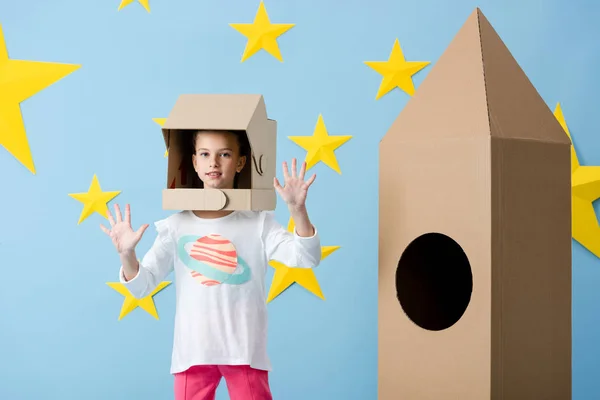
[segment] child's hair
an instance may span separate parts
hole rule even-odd
[[[233,134],[236,138],[238,144],[239,150],[239,157],[246,156],[246,164],[249,164],[251,161],[251,150],[249,141],[247,135],[245,131],[239,131],[226,130],[222,131],[216,131],[225,134]],[[190,143],[191,154],[195,154],[196,150],[196,143],[198,135],[210,131],[206,130],[196,130],[191,136],[191,145]],[[246,168],[244,167],[240,173],[236,173],[234,180],[234,188],[238,189],[239,178],[241,173],[243,173]],[[197,187],[202,188],[203,184],[201,180],[196,176],[195,180],[197,179],[194,186]],[[191,156],[187,158],[191,161]]]
[[[233,134],[236,138],[239,148],[239,152],[240,156],[249,156],[250,145],[248,140],[247,135],[244,131],[219,131],[225,134]],[[201,134],[210,131],[204,130],[198,130],[193,133],[192,138],[192,151],[194,155],[195,153],[197,137]]]

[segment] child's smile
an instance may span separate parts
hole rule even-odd
[[[221,172],[216,171],[212,171],[205,174],[211,179],[217,179],[221,177]]]

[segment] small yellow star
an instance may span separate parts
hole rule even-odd
[[[340,135],[332,136],[328,135],[326,127],[324,123],[322,115],[319,115],[315,129],[312,136],[289,136],[288,138],[300,146],[307,151],[305,161],[307,162],[306,171],[321,161],[341,175],[341,173],[334,151],[336,149],[353,137],[350,135]]]
[[[241,61],[243,62],[255,54],[260,50],[263,49],[281,62],[283,62],[277,41],[278,37],[292,28],[296,24],[272,24],[269,19],[265,6],[262,0],[261,0],[254,20],[252,24],[246,23],[233,23],[229,25],[243,35],[248,39]]]
[[[140,4],[145,8],[148,13],[150,13],[150,9],[149,0],[137,0]],[[122,0],[119,6],[118,11],[119,11],[125,7],[132,3],[136,0]]]
[[[162,127],[166,121],[166,118],[153,118],[152,120],[160,126]],[[164,157],[166,158],[168,155],[168,150],[169,149],[165,150]]]
[[[267,303],[271,301],[294,283],[297,283],[320,298],[325,300],[319,284],[312,268],[303,268],[289,267],[277,261],[271,260],[268,262],[275,270],[275,272],[268,296]],[[335,251],[341,246],[321,246],[321,261]],[[293,233],[294,229],[294,223],[292,218],[290,218],[287,229],[288,231]]]
[[[20,107],[20,103],[55,83],[79,68],[81,65],[19,60],[9,59],[5,41],[1,26],[0,27],[0,144],[15,158],[32,173],[36,173],[32,155]]]
[[[123,284],[119,282],[108,282],[106,284],[125,297],[121,309],[120,314],[118,319],[120,320],[136,308],[139,307],[146,311],[156,319],[159,319],[155,304],[153,298],[153,296],[169,285],[171,281],[162,281],[151,294],[141,299],[135,298]]]
[[[117,196],[121,192],[119,191],[102,192],[97,176],[94,173],[93,178],[87,193],[81,193],[69,194],[69,196],[83,203],[84,206],[79,219],[78,225],[87,218],[94,212],[96,212],[106,218],[108,218],[107,212],[108,210],[107,203]]]
[[[572,234],[573,238],[589,251],[600,258],[600,228],[598,222],[597,216],[593,207],[593,202],[600,198],[600,166],[581,166],[579,162],[574,143],[571,147],[572,201]],[[560,103],[557,103],[554,113],[555,116],[571,140],[571,135],[567,126]]]
[[[376,98],[377,100],[392,90],[397,87],[411,96],[415,94],[415,88],[412,80],[412,76],[431,63],[429,62],[406,61],[400,46],[398,39],[396,39],[389,57],[388,61],[366,61],[365,64],[383,76]]]

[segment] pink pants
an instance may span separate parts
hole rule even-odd
[[[214,400],[216,391],[222,377],[225,378],[230,400],[272,400],[272,395],[270,391],[268,379],[268,371],[260,370],[252,368],[246,365],[235,366],[213,365],[201,365],[194,366],[183,372],[174,374],[175,383],[174,381],[175,400]]]

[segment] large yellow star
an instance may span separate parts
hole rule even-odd
[[[20,107],[20,103],[37,93],[55,83],[79,68],[81,65],[32,61],[14,60],[8,58],[8,53],[1,26],[0,27],[0,144],[25,167],[32,173],[36,173]]]
[[[313,268],[303,268],[289,267],[277,261],[271,260],[268,262],[275,269],[275,273],[272,282],[267,299],[267,303],[271,301],[294,283],[297,283],[323,300],[325,299],[322,292],[314,272]],[[321,246],[321,261],[335,251],[341,246]],[[294,223],[292,218],[290,218],[287,229],[290,233],[294,231]]]
[[[593,202],[600,198],[600,166],[580,166],[574,143],[571,147],[572,199],[572,237],[585,248],[598,257],[600,257],[600,229],[595,211],[593,207]],[[572,139],[559,102],[553,113],[571,140]]]
[[[152,120],[160,126],[162,127],[166,121],[166,118],[153,118]],[[168,150],[169,149],[165,150],[164,157],[166,158],[168,155]]]
[[[135,298],[123,284],[119,282],[108,282],[106,284],[125,297],[121,309],[120,314],[118,319],[120,320],[136,308],[139,307],[146,311],[156,319],[159,319],[155,304],[153,298],[153,296],[169,285],[171,281],[162,281],[151,294],[141,299]]]
[[[149,0],[137,0],[140,4],[145,8],[148,13],[150,13],[150,9]],[[118,11],[119,11],[125,7],[132,3],[136,0],[122,0],[119,6]]]
[[[306,171],[321,161],[341,175],[341,173],[334,151],[336,149],[353,137],[350,135],[340,135],[332,136],[328,135],[327,130],[322,116],[320,114],[312,136],[289,136],[288,138],[300,146],[307,151],[305,161],[307,162]]]
[[[117,196],[121,192],[119,191],[102,192],[97,176],[94,173],[93,178],[87,193],[81,193],[69,194],[69,196],[83,203],[84,206],[79,219],[78,224],[90,216],[94,211],[106,218],[108,218],[107,212],[108,210],[107,203]]]
[[[389,57],[388,61],[366,61],[365,64],[383,76],[376,98],[377,100],[392,90],[397,87],[411,96],[415,94],[415,88],[412,80],[412,76],[428,65],[431,62],[410,61],[406,61],[399,43],[398,39],[396,39]]]
[[[261,0],[253,23],[233,23],[229,25],[247,38],[247,43],[241,61],[243,62],[255,54],[260,50],[263,49],[281,62],[283,61],[277,41],[278,37],[296,25],[294,24],[273,24],[271,23],[264,4]]]

